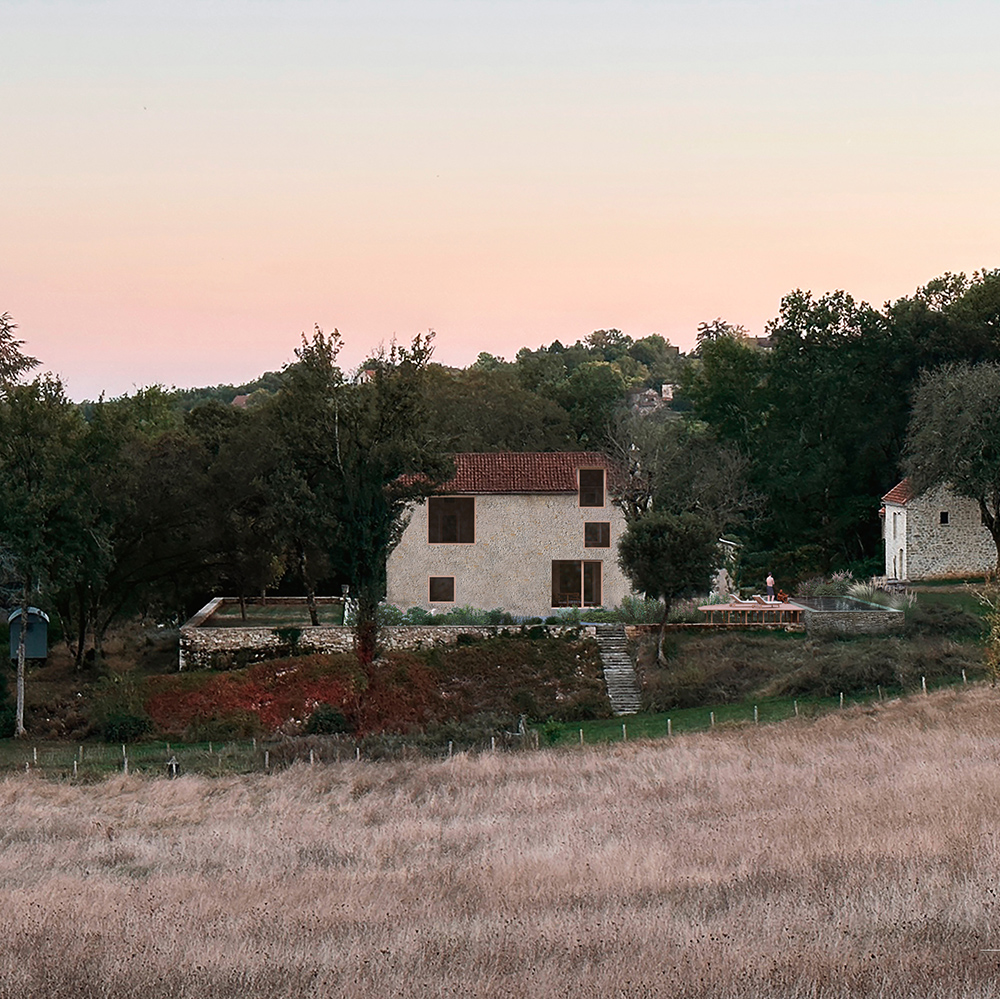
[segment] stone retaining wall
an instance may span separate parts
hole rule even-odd
[[[904,622],[904,614],[899,611],[889,610],[853,611],[819,611],[806,609],[803,616],[807,633],[819,635],[830,634],[876,634],[902,629]]]
[[[351,652],[354,647],[354,629],[345,626],[288,628],[246,627],[207,628],[195,622],[210,618],[211,610],[202,617],[201,613],[180,628],[179,669],[229,669],[291,654]],[[426,626],[393,626],[382,629],[379,642],[385,650],[425,648],[458,644],[463,635],[476,641],[522,631],[516,626],[460,626],[430,625]],[[525,626],[524,632],[530,635],[560,637],[564,635],[594,637],[597,629],[593,626],[556,625],[548,626]]]

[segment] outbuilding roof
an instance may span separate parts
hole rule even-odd
[[[884,503],[892,503],[898,505],[904,505],[915,495],[909,478],[905,478],[895,486],[881,498]]]
[[[461,453],[453,455],[456,471],[454,478],[440,487],[439,493],[572,493],[578,490],[578,470],[582,468],[602,468],[612,474],[616,469],[609,457],[601,452],[531,452],[525,453],[499,452],[495,453]]]

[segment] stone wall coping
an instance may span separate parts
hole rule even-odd
[[[212,599],[197,612],[186,622],[181,626],[182,630],[198,627],[214,613],[224,602],[225,598],[221,597],[217,597]]]

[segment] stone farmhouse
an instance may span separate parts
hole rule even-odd
[[[888,580],[909,581],[981,574],[996,565],[997,553],[992,537],[982,523],[978,504],[969,498],[958,496],[946,487],[938,487],[919,494],[915,493],[908,479],[904,479],[882,497],[883,537],[885,541],[885,574]]]
[[[445,611],[460,606],[503,609],[515,615],[546,617],[561,608],[615,606],[632,590],[617,563],[617,542],[626,525],[621,511],[610,502],[609,491],[614,486],[614,466],[605,455],[594,452],[557,453],[466,453],[454,455],[456,476],[423,504],[414,507],[400,543],[387,559],[387,602],[398,607]]]

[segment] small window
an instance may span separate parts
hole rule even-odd
[[[587,522],[585,525],[585,534],[584,545],[588,548],[606,548],[610,547],[610,523],[606,522]]]
[[[440,544],[471,544],[475,542],[475,500],[471,497],[429,497],[428,502],[428,542]]]
[[[429,602],[454,602],[455,598],[455,581],[454,577],[429,577]]]
[[[579,469],[579,506],[584,507],[603,507],[605,503],[605,473],[603,469]]]
[[[949,511],[940,511],[940,525],[949,525]]]

